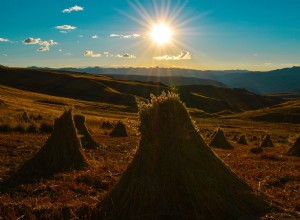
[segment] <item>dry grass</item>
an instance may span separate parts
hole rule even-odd
[[[124,111],[124,106],[111,106],[103,104],[48,96],[12,89],[0,86],[1,100],[4,104],[0,104],[0,124],[9,124],[12,128],[20,124],[19,118],[24,111],[33,116],[32,122],[39,126],[43,123],[53,126],[53,120],[63,111],[64,106],[52,103],[58,102],[73,105],[83,113],[87,115],[87,127],[95,141],[101,144],[101,148],[93,150],[83,150],[90,165],[90,169],[71,172],[63,172],[30,184],[24,184],[9,192],[0,191],[0,219],[75,219],[75,215],[80,219],[89,219],[92,210],[98,202],[102,200],[114,186],[131,161],[135,154],[139,136],[136,136],[137,130],[137,115]],[[282,219],[293,218],[289,211],[300,211],[300,161],[298,157],[286,156],[286,153],[298,136],[300,129],[297,124],[279,124],[256,122],[245,120],[235,120],[193,118],[207,144],[212,140],[211,135],[216,128],[222,125],[226,133],[232,136],[244,134],[248,137],[257,137],[248,142],[248,146],[234,144],[234,150],[230,151],[214,149],[215,153],[243,180],[247,182],[256,192],[263,192],[274,201],[287,210],[280,213],[269,213],[266,219]],[[0,181],[13,174],[19,166],[34,155],[46,142],[49,134],[36,133],[0,132]],[[116,124],[119,119],[123,120],[128,129],[129,137],[116,139],[108,136],[108,132],[101,129],[102,122],[108,120]],[[250,153],[250,149],[260,145],[261,139],[268,132],[272,133],[272,139],[276,147],[264,149],[264,157]],[[37,100],[50,100],[52,104],[39,102]]]

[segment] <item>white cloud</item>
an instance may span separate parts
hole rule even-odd
[[[9,55],[5,54],[3,54],[1,55],[7,57]]]
[[[111,34],[110,37],[120,37],[120,35],[116,34]]]
[[[97,35],[94,35],[90,38],[95,39],[99,38],[98,37]]]
[[[68,32],[63,30],[62,31],[58,31],[63,34],[67,34]]]
[[[105,55],[109,55],[109,52],[106,51],[102,53]]]
[[[172,60],[176,61],[181,60],[188,60],[192,59],[191,54],[187,51],[182,51],[179,55],[175,56],[169,55],[160,56],[156,57],[153,57],[154,60]]]
[[[110,37],[115,38],[128,39],[132,39],[139,38],[142,36],[138,34],[123,35],[117,34],[110,34]]]
[[[25,38],[27,39],[23,40],[23,44],[38,44],[42,41],[41,40],[40,38],[36,38],[28,37],[30,38]]]
[[[66,53],[64,54],[69,56],[72,55],[72,54],[68,52],[69,53]]]
[[[62,49],[57,50],[60,52],[62,52]]]
[[[30,45],[37,44],[43,46],[39,48],[38,47],[37,51],[49,51],[49,47],[53,45],[57,45],[58,43],[53,40],[43,41],[39,38],[34,38],[30,37],[23,40],[23,44],[32,44]]]
[[[84,56],[95,58],[97,58],[101,57],[101,54],[94,54],[94,52],[90,50],[86,50],[84,54]]]
[[[137,57],[133,55],[128,53],[124,53],[126,54],[118,54],[114,57],[118,58],[122,58],[133,59]]]
[[[273,64],[269,62],[265,62],[267,63],[263,63],[267,66],[271,66]]]
[[[79,38],[83,38],[85,36],[82,35],[78,35]]]
[[[9,40],[5,38],[0,38],[0,42],[9,42]]]
[[[43,47],[41,47],[36,51],[49,51],[49,46],[55,45],[59,44],[58,43],[52,40],[47,40],[49,41],[42,41],[38,44],[43,45]]]
[[[60,25],[62,26],[58,26],[54,27],[57,29],[66,30],[73,30],[77,28],[78,27],[76,27],[69,25]]]
[[[39,51],[49,51],[49,46],[47,45],[43,47],[41,47],[38,49],[36,50]]]
[[[53,40],[47,40],[49,41],[44,41],[40,44],[45,45],[57,45],[58,43]]]
[[[70,13],[74,11],[83,11],[84,9],[84,8],[76,5],[67,9],[65,9],[61,12],[66,13]]]

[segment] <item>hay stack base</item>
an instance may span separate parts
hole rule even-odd
[[[128,135],[126,130],[126,126],[120,121],[119,121],[112,132],[110,134],[111,137],[127,137]]]
[[[270,134],[267,134],[261,144],[260,147],[274,147],[274,145],[271,139]]]
[[[221,130],[220,127],[214,136],[212,142],[210,144],[211,148],[212,147],[223,149],[230,150],[235,148],[229,143],[224,134],[223,130]]]
[[[71,170],[74,169],[81,169],[87,165],[85,157],[83,153],[82,148],[75,129],[72,112],[70,110],[63,113],[61,117],[55,120],[54,129],[51,135],[48,139],[44,146],[15,173],[10,179],[9,177],[9,182],[22,181],[31,181],[33,176],[37,178],[51,175],[58,172]]]
[[[74,119],[76,130],[77,128],[78,133],[80,136],[82,147],[86,148],[87,149],[96,149],[100,146],[99,145],[92,137],[90,133],[87,128],[85,123],[86,119],[84,115],[74,115]]]
[[[263,152],[263,149],[260,147],[254,147],[256,148],[252,148],[251,147],[250,152],[255,154],[259,154]]]
[[[171,93],[152,98],[149,104],[139,103],[140,113],[140,127],[141,137],[137,153],[120,180],[102,202],[98,204],[93,219],[200,219],[254,219],[269,210],[269,204],[263,196],[256,195],[252,189],[223,164],[201,137],[196,130],[185,107],[176,94]]]
[[[291,156],[295,156],[300,157],[300,136],[299,136],[292,147],[291,148],[288,152],[287,154]]]

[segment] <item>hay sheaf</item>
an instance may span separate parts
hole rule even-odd
[[[97,205],[97,210],[93,217],[97,219],[222,219],[252,219],[265,213],[269,208],[269,204],[265,197],[256,195],[252,189],[232,172],[223,163],[213,152],[196,130],[185,107],[176,94],[170,93],[156,97],[152,97],[151,102],[147,104],[143,103],[139,104],[140,129],[141,137],[137,153],[120,180],[102,202]]]
[[[263,140],[260,146],[261,147],[274,147],[274,145],[271,139],[271,138],[270,134],[267,134]]]
[[[213,147],[223,149],[230,150],[235,148],[229,143],[229,142],[226,138],[222,129],[219,128],[214,136],[212,142],[211,140],[210,146]]]
[[[110,136],[115,137],[127,137],[128,135],[127,133],[125,124],[124,124],[120,121],[119,121],[114,128],[114,129],[110,134]]]
[[[81,169],[87,166],[88,164],[82,150],[81,144],[78,138],[76,130],[74,124],[72,111],[70,110],[64,112],[60,118],[56,119],[54,125],[54,129],[51,135],[48,139],[45,144],[33,157],[23,164],[23,166],[11,177],[9,181],[25,181],[32,180],[33,177],[42,177],[50,175],[58,172],[71,170],[76,169]]]
[[[99,147],[99,145],[92,137],[86,126],[86,119],[84,115],[74,115],[74,118],[75,126],[77,130],[79,135],[80,135],[80,139],[81,141],[82,147],[89,149],[95,149]]]
[[[245,135],[241,135],[241,136],[237,142],[239,144],[244,145],[248,145],[246,138],[246,136]]]
[[[112,129],[115,127],[108,121],[103,121],[101,128],[104,129]]]
[[[291,156],[295,156],[300,157],[300,134],[292,147],[291,147],[287,154]]]
[[[23,112],[22,117],[21,115],[21,120],[25,122],[31,122],[31,119],[28,113],[27,112]]]

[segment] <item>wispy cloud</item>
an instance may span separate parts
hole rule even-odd
[[[62,26],[58,26],[54,27],[57,29],[64,30],[73,30],[77,28],[78,27],[76,27],[69,25],[60,25]]]
[[[28,44],[32,45],[37,44],[43,46],[39,48],[38,47],[37,51],[49,51],[49,47],[53,45],[57,45],[58,43],[53,40],[43,41],[42,42],[41,38],[35,38],[29,37],[24,40],[23,39],[23,44]]]
[[[136,58],[136,56],[128,53],[124,53],[126,54],[118,54],[114,57],[119,58],[123,58],[132,59]]]
[[[113,38],[129,39],[133,39],[143,37],[141,35],[137,34],[124,35],[120,34],[110,34],[110,37]]]
[[[288,63],[284,64],[280,64],[281,66],[286,67],[291,67],[300,66],[300,64],[298,63]]]
[[[1,55],[7,57],[9,55],[5,54],[3,54]]]
[[[58,31],[63,34],[67,34],[68,32],[64,30],[60,30],[62,31]]]
[[[74,11],[83,11],[84,9],[84,8],[76,5],[67,9],[65,9],[61,12],[66,13],[70,13]]]
[[[5,38],[0,38],[0,42],[9,42],[9,40]]]
[[[95,39],[100,38],[96,35],[94,35],[90,38]]]
[[[101,57],[101,54],[96,54],[92,51],[90,50],[86,50],[84,54],[84,56],[95,58],[97,58]]]
[[[167,55],[155,57],[152,58],[155,60],[172,60],[176,61],[181,60],[188,60],[192,59],[191,54],[187,51],[182,51],[180,54],[175,56],[171,55]]]

